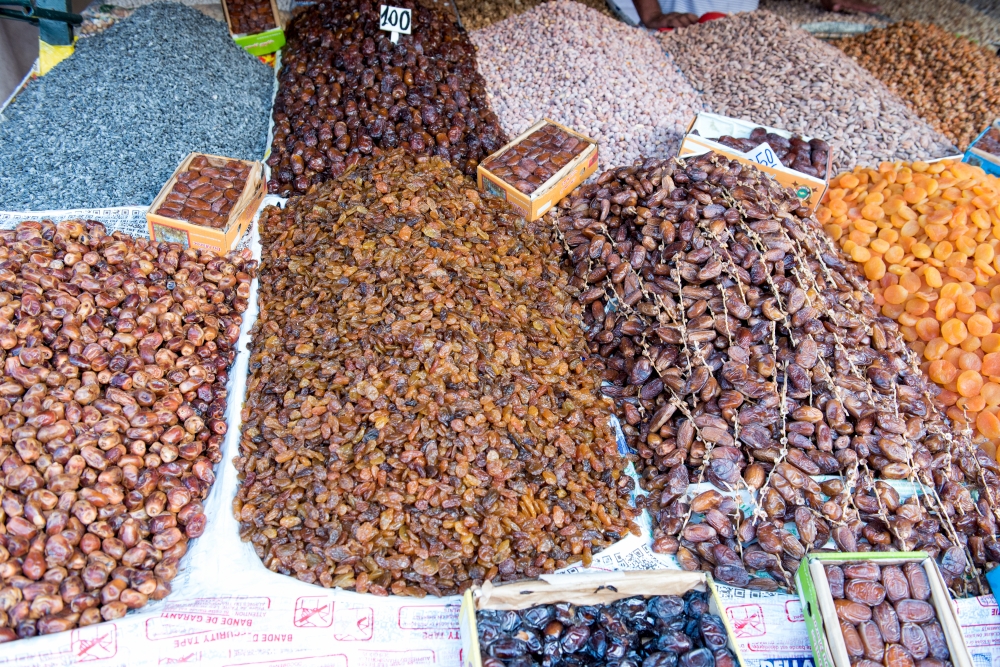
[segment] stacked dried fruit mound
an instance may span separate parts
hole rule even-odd
[[[819,40],[768,11],[755,11],[731,16],[658,35],[660,40],[685,76],[699,92],[707,110],[806,135],[831,139],[834,165],[845,169],[886,159],[917,159],[924,156],[941,157],[956,153],[950,142],[912,111],[882,83],[838,49]]]
[[[580,187],[548,216],[563,236],[575,275],[570,284],[586,307],[584,322],[590,350],[606,360],[604,392],[619,403],[629,444],[637,451],[648,507],[657,520],[654,549],[676,555],[684,569],[710,569],[720,582],[766,589],[789,584],[802,556],[833,541],[840,550],[924,549],[940,557],[942,571],[954,590],[984,590],[977,574],[1000,561],[994,498],[1000,498],[1000,466],[966,439],[955,439],[931,403],[921,370],[908,359],[894,322],[881,318],[859,275],[846,264],[799,199],[753,168],[712,154],[686,160],[650,161],[603,173],[595,183]],[[903,498],[889,482],[921,482],[927,493]],[[745,513],[728,493],[743,490],[750,494],[750,510]],[[689,484],[710,484],[690,494]],[[819,484],[815,475],[836,476]]]
[[[0,345],[5,377],[0,389],[0,456],[3,475],[3,533],[0,539],[0,641],[46,634],[117,618],[167,594],[190,539],[200,536],[207,525],[202,503],[214,481],[213,464],[220,462],[225,425],[227,371],[236,354],[236,344],[256,264],[233,252],[226,257],[106,232],[100,223],[69,221],[57,224],[25,221],[16,230],[0,231]]]
[[[362,157],[401,147],[417,154],[434,154],[451,160],[467,174],[474,174],[478,162],[508,141],[488,103],[484,81],[477,71],[475,48],[448,14],[404,1],[399,6],[412,8],[412,35],[401,35],[398,44],[391,44],[390,33],[379,29],[379,3],[354,0],[326,0],[302,11],[288,28],[288,44],[283,50],[279,86],[274,104],[272,153],[267,162],[272,170],[269,192],[286,196],[307,191],[310,186],[338,176]]]
[[[902,98],[924,119],[964,150],[978,134],[1000,116],[1000,62],[994,49],[982,47],[933,25],[907,21],[836,42],[835,44]]]
[[[997,250],[1000,245],[1000,180],[962,162],[883,163],[878,169],[859,169],[836,177],[816,216],[847,255],[862,266],[882,314],[897,321],[908,345],[921,359],[924,372],[942,388],[936,399],[955,423],[974,426],[990,454],[995,456],[1000,437],[1000,260]]]
[[[414,157],[398,149],[380,160],[367,161],[281,209],[264,211],[260,316],[255,328],[238,470],[243,481],[234,504],[242,538],[250,542],[267,568],[312,583],[380,594],[444,595],[492,578],[506,580],[537,576],[574,562],[588,563],[592,554],[636,529],[629,497],[635,482],[625,474],[608,421],[613,405],[599,394],[597,374],[588,370],[586,349],[576,322],[581,308],[564,291],[568,277],[559,266],[559,247],[547,222],[527,223],[498,198],[481,198],[473,182],[441,158]]]

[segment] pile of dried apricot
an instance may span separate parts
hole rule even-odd
[[[937,399],[958,426],[968,424],[980,433],[985,449],[996,457],[1000,435],[1000,244],[1000,180],[978,168],[958,161],[881,163],[877,169],[856,168],[835,178],[816,216],[828,232],[863,270],[883,314],[899,322],[903,337],[921,358],[923,370],[942,390]]]

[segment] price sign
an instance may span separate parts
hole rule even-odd
[[[380,29],[391,32],[391,43],[397,43],[399,38],[399,34],[411,34],[412,14],[412,9],[394,7],[386,5],[380,5]]]
[[[779,165],[779,161],[774,152],[766,141],[757,147],[747,152],[746,155],[753,161],[761,165],[771,167],[775,167]]]

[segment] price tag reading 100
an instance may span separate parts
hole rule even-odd
[[[391,32],[391,43],[398,43],[399,34],[411,34],[412,10],[405,8],[400,8],[384,5],[380,5],[380,29]]]

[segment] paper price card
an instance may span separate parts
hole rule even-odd
[[[399,34],[411,34],[412,16],[412,9],[394,7],[386,5],[380,5],[380,29],[391,32],[391,43],[397,43],[399,38]]]
[[[774,167],[780,166],[780,163],[774,151],[767,142],[765,142],[745,154],[753,161],[763,166]]]

